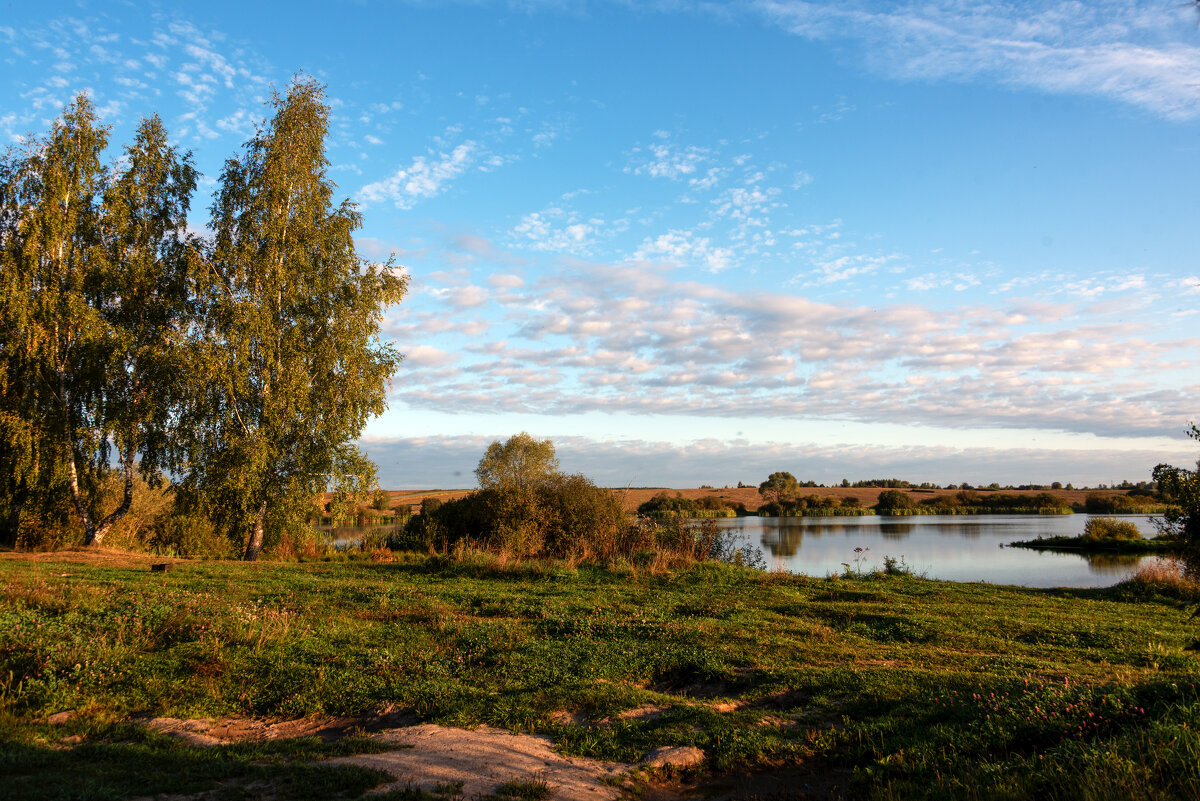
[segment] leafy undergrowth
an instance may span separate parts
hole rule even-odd
[[[104,798],[212,791],[219,797],[357,797],[380,781],[372,772],[313,764],[321,756],[374,747],[361,737],[331,743],[305,739],[205,749],[155,734],[131,722],[148,717],[367,715],[385,708],[446,725],[486,724],[551,735],[566,753],[634,762],[664,744],[704,748],[711,772],[742,773],[818,764],[842,777],[827,792],[857,798],[1200,798],[1200,668],[1185,647],[1196,635],[1185,611],[1169,596],[1114,590],[1038,590],[882,576],[814,579],[712,564],[663,574],[537,563],[367,562],[300,564],[180,562],[168,573],[151,573],[143,562],[0,558],[0,792],[24,798]],[[65,710],[74,714],[62,725],[45,722]]]

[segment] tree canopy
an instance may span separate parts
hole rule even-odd
[[[538,440],[524,431],[511,437],[503,443],[495,441],[489,446],[479,462],[475,472],[480,487],[484,489],[503,488],[525,489],[556,474],[558,469],[558,461],[555,455],[555,447],[550,439]]]
[[[307,511],[312,495],[333,483],[365,489],[374,483],[374,467],[352,443],[370,417],[385,409],[386,385],[401,355],[378,338],[384,308],[402,299],[407,281],[390,263],[372,264],[358,258],[352,235],[362,221],[352,202],[333,203],[334,186],[326,173],[325,141],[329,112],[321,87],[310,79],[298,79],[270,101],[275,114],[245,146],[242,157],[227,160],[212,209],[213,248],[205,275],[197,282],[203,334],[194,341],[190,356],[194,382],[181,439],[185,452],[183,487],[229,532],[243,532],[246,560],[256,559],[268,528],[281,529]]]
[[[797,496],[800,488],[797,480],[790,472],[776,472],[769,475],[768,479],[759,485],[758,491],[766,504],[772,504],[783,505]]]
[[[1160,463],[1153,469],[1153,477],[1164,500],[1176,505],[1164,513],[1160,527],[1163,533],[1178,537],[1191,546],[1200,546],[1200,460],[1195,471]],[[1187,432],[1188,436],[1200,442],[1200,427],[1192,423]]]
[[[53,495],[67,494],[87,544],[100,543],[109,529],[129,511],[137,456],[146,475],[165,464],[165,432],[171,410],[169,385],[176,374],[170,356],[187,305],[185,217],[197,179],[189,157],[168,146],[166,131],[157,117],[142,120],[119,168],[108,170],[100,162],[108,137],[85,94],[68,106],[47,136],[30,138],[20,153],[5,155],[0,176],[0,236],[4,278],[0,286],[0,349],[0,437],[5,445],[3,498],[9,507],[5,539],[12,541],[27,502],[34,495],[42,512]],[[100,476],[108,471],[113,446],[125,480],[123,497],[116,509],[99,518],[91,496]]]
[[[23,519],[74,516],[93,545],[131,508],[136,466],[153,483],[168,472],[176,478],[180,509],[199,511],[241,545],[248,560],[257,557],[267,534],[305,525],[314,494],[330,488],[365,490],[374,485],[374,467],[352,443],[370,416],[384,410],[387,381],[401,356],[378,337],[384,309],[404,297],[406,278],[390,261],[378,265],[359,258],[352,237],[362,218],[347,199],[335,204],[324,147],[330,111],[319,83],[300,77],[269,101],[274,114],[224,167],[211,210],[211,242],[187,234],[187,216],[198,176],[189,155],[174,149],[158,116],[143,120],[115,168],[101,163],[108,135],[85,94],[69,105],[47,134],[0,158],[0,508],[5,542],[15,543]],[[125,488],[116,509],[101,508],[99,487],[112,473],[115,460]]]

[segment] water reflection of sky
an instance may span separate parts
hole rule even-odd
[[[1115,584],[1134,572],[1141,559],[1153,557],[1119,556],[1095,557],[1000,547],[1010,542],[1044,537],[1082,534],[1087,515],[1037,516],[1013,515],[981,515],[977,516],[850,517],[844,518],[732,518],[719,521],[723,527],[741,529],[748,543],[759,546],[769,566],[814,576],[844,571],[843,563],[853,566],[858,555],[864,572],[882,565],[885,556],[900,558],[915,572],[936,579],[1043,587],[1100,587]],[[1155,533],[1149,516],[1127,516],[1148,537]],[[855,548],[867,549],[856,556]]]

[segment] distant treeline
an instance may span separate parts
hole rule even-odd
[[[858,497],[841,497],[812,494],[767,501],[757,508],[757,516],[785,517],[854,516],[868,514],[890,515],[1037,514],[1070,514],[1074,512],[1097,514],[1155,514],[1171,508],[1149,492],[1115,496],[1090,494],[1083,503],[1072,503],[1060,496],[1045,492],[1032,495],[1001,492],[979,492],[972,490],[961,490],[953,494],[921,498],[899,489],[886,489],[879,493],[876,505],[866,507]],[[638,507],[638,513],[643,516],[666,517],[700,517],[744,515],[748,513],[743,504],[735,504],[715,496],[693,499],[662,492]]]
[[[1063,498],[1047,493],[1040,493],[1036,495],[1019,495],[1007,493],[990,493],[982,495],[970,490],[963,490],[951,495],[933,497],[917,500],[909,494],[895,490],[886,490],[880,493],[875,509],[877,514],[888,515],[933,514],[1069,514],[1074,511],[1072,505]]]

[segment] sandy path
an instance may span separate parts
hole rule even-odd
[[[615,801],[620,795],[620,778],[633,769],[632,765],[565,756],[554,752],[549,738],[527,735],[515,735],[500,729],[484,726],[471,730],[445,728],[431,723],[386,731],[374,736],[379,740],[407,747],[386,753],[357,755],[329,760],[333,764],[350,764],[381,770],[395,777],[396,781],[378,790],[383,791],[412,786],[431,791],[439,784],[463,783],[462,794],[467,798],[493,794],[500,785],[509,781],[543,780],[549,786],[552,798],[562,801]]]

